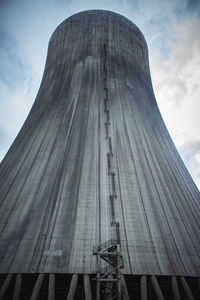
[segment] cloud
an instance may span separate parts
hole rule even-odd
[[[179,149],[180,153],[184,160],[185,164],[197,185],[197,186],[200,190],[200,140],[195,140],[197,141],[191,141],[186,143],[182,146]]]
[[[198,170],[200,169],[199,155],[200,135],[200,122],[199,118],[200,104],[199,100],[200,92],[200,85],[199,81],[200,75],[200,40],[199,35],[200,21],[196,18],[187,18],[180,23],[173,25],[173,38],[168,41],[171,51],[167,60],[160,60],[160,57],[154,56],[150,56],[151,66],[151,72],[156,98],[160,109],[168,129],[186,165],[200,189],[200,174]]]
[[[3,157],[6,153],[8,149],[8,145],[12,145],[11,144],[16,136],[22,125],[27,116],[32,104],[32,100],[35,96],[34,92],[30,88],[31,85],[28,79],[22,83],[21,81],[19,85],[16,85],[11,89],[3,82],[0,81],[1,98],[0,121],[0,139],[1,143],[0,152],[0,157],[4,158]],[[13,94],[15,95],[13,98]]]
[[[187,3],[186,11],[187,10],[190,12],[197,12],[199,15],[200,7],[200,1],[198,0],[188,0]]]
[[[1,63],[0,74],[0,80],[4,82],[6,84],[12,87],[18,83],[21,80],[25,79],[26,75],[26,67],[23,62],[23,61],[19,59],[18,55],[16,55],[17,49],[16,44],[9,36],[4,33],[6,32],[1,31],[0,34],[0,44],[2,45],[0,49],[0,59]]]
[[[200,91],[200,85],[199,81],[200,73],[200,41],[197,28],[200,26],[200,22],[196,20],[187,20],[180,25],[175,27],[174,28],[176,38],[171,47],[172,51],[167,61],[161,61],[155,57],[151,57],[151,71],[154,87],[159,105],[165,119],[169,117],[164,113],[167,111],[172,112],[174,120],[179,119],[181,129],[188,133],[188,127],[191,133],[195,138],[199,137],[199,123],[194,121],[194,119],[188,120],[189,112],[195,116],[195,120],[199,120],[196,112],[200,109],[199,99]],[[181,122],[179,116],[175,117],[174,113],[178,114],[182,113]],[[171,131],[173,132],[174,121],[171,126],[169,125]]]
[[[174,40],[170,40],[172,50],[168,59],[161,61],[155,56],[151,58],[151,72],[153,80],[154,89],[159,107],[172,137],[187,167],[198,187],[200,190],[200,122],[199,118],[200,104],[199,100],[200,92],[200,85],[199,81],[200,75],[200,42],[199,35],[200,21],[196,18],[184,20],[181,24],[174,26]]]

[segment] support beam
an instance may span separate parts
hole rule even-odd
[[[16,300],[20,299],[20,295],[22,282],[22,276],[21,274],[17,274],[17,277],[16,278],[14,290],[12,300]]]
[[[30,300],[37,300],[42,286],[44,279],[44,274],[39,274],[39,276],[38,277],[32,293]]]
[[[152,285],[156,294],[157,299],[160,300],[165,300],[163,294],[161,290],[158,282],[155,276],[152,276],[150,277]]]
[[[73,274],[71,281],[71,282],[68,295],[67,298],[67,300],[74,300],[75,298],[74,299],[76,291],[76,290],[78,279],[78,274]]]
[[[100,275],[99,277],[97,273],[97,278],[96,291],[96,300],[100,300],[100,283],[99,279]]]
[[[124,293],[122,297],[123,300],[130,300],[129,293],[128,295],[128,290],[126,284],[125,278],[124,275],[121,275],[122,287],[123,285],[122,291],[124,291]]]
[[[195,298],[194,298],[190,289],[187,283],[187,282],[184,277],[181,277],[180,280],[181,283],[184,291],[188,298],[188,300],[195,300]]]
[[[84,280],[84,287],[85,299],[88,300],[92,300],[92,295],[91,288],[90,279],[89,275],[85,274],[83,278]]]
[[[179,291],[177,281],[175,276],[172,276],[171,281],[172,291],[173,295],[173,299],[176,300],[181,300]]]
[[[55,276],[54,274],[50,274],[49,277],[48,292],[48,300],[54,300],[55,298]]]
[[[147,300],[147,280],[146,276],[141,276],[140,281],[140,288],[141,300]]]
[[[121,285],[121,281],[120,266],[120,237],[118,238],[117,236],[117,240],[119,244],[117,246],[117,254],[118,252],[117,259],[117,265],[118,267],[116,272],[117,280],[117,288],[118,298],[116,299],[120,300],[122,299],[121,294],[122,296]],[[116,228],[116,232],[117,234],[115,235],[119,235],[118,234],[119,227],[117,230]]]
[[[12,276],[12,274],[8,274],[6,277],[6,278],[0,290],[0,299],[4,299],[3,298],[9,286],[12,279],[13,274]]]

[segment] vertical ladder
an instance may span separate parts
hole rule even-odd
[[[96,296],[97,294],[96,300],[100,300],[104,299],[108,300],[115,299],[121,300],[121,297],[123,293],[121,283],[120,269],[124,267],[123,258],[120,252],[120,240],[115,239],[111,239],[93,248],[93,255],[97,255],[97,266],[96,273],[97,287]],[[102,268],[100,266],[101,259],[106,262],[106,266]],[[117,222],[111,226],[116,226],[116,230],[119,230],[119,222]]]
[[[112,192],[109,196],[110,209],[112,222],[111,223],[112,230],[111,230],[113,238],[93,248],[93,253],[96,257],[96,296],[96,300],[109,300],[116,299],[120,300],[123,293],[122,288],[121,282],[120,269],[124,267],[123,258],[121,254],[120,235],[120,229],[119,231],[120,224],[115,219],[115,207],[114,202],[117,197],[116,190],[115,174],[113,171],[113,154],[112,139],[110,135],[110,123],[109,100],[109,96],[107,83],[108,79],[107,60],[107,55],[106,44],[104,44],[104,48],[103,50],[104,54],[103,61],[103,73],[104,75],[103,86],[105,94],[104,98],[105,128],[105,138],[108,144],[109,151],[107,154],[107,166],[108,170],[107,175],[110,176],[111,188]],[[101,262],[107,263],[102,269],[101,267]]]

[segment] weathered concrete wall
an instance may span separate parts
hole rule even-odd
[[[95,260],[92,254],[92,246],[113,237],[110,224],[114,216],[120,223],[122,251],[125,261],[124,273],[128,274],[181,275],[198,276],[200,263],[199,257],[200,249],[199,229],[200,225],[200,195],[178,154],[163,122],[154,97],[149,71],[147,46],[142,34],[136,26],[125,18],[112,12],[100,11],[90,11],[77,14],[66,20],[55,30],[50,41],[47,60],[43,78],[35,103],[23,127],[1,165],[0,172],[0,192],[1,202],[0,228],[1,232],[0,245],[0,273],[17,272],[91,273],[95,268]],[[109,195],[117,195],[111,205]],[[113,187],[112,174],[115,174],[115,186]]]

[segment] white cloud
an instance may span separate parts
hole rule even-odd
[[[200,175],[197,170],[200,166],[198,159],[195,158],[198,153],[195,153],[187,152],[189,148],[185,145],[197,143],[195,142],[200,140],[200,118],[199,120],[200,103],[199,99],[200,95],[200,85],[199,81],[200,75],[200,41],[198,29],[200,26],[200,21],[196,19],[192,19],[184,22],[174,28],[174,35],[175,39],[172,45],[170,45],[172,51],[170,56],[167,60],[162,62],[154,57],[151,58],[151,73],[152,75],[154,88],[158,104],[166,124],[175,143],[189,169],[192,174],[194,179],[200,188]],[[190,159],[186,156],[190,153]]]
[[[194,180],[199,188],[200,188],[200,140],[196,140],[198,141],[191,141],[187,142],[182,146],[179,149],[182,156],[184,157],[185,163]]]

